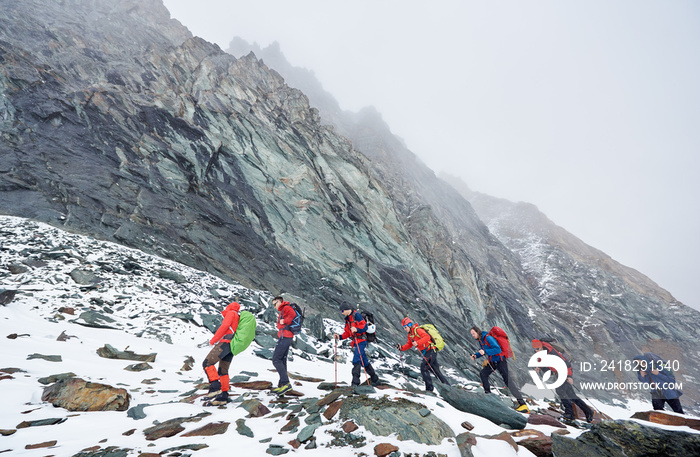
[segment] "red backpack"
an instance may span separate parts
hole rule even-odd
[[[508,336],[504,330],[497,326],[493,326],[486,336],[491,336],[496,339],[499,345],[502,350],[497,356],[504,358],[514,358],[514,354],[511,347]]]

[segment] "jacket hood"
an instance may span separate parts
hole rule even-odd
[[[234,312],[239,313],[240,311],[240,304],[236,302],[232,302],[220,313],[225,316],[230,312]]]

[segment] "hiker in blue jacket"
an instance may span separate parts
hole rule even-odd
[[[507,359],[500,355],[503,351],[495,338],[484,331],[481,331],[478,326],[473,326],[470,330],[471,336],[479,342],[480,349],[470,357],[474,360],[483,356],[487,356],[487,360],[483,368],[480,372],[480,377],[485,393],[490,393],[489,377],[493,372],[498,371],[501,375],[507,387],[518,402],[517,412],[530,413],[529,408],[525,402],[519,389],[515,383],[509,377]]]
[[[650,391],[652,398],[652,405],[654,410],[664,410],[667,402],[674,412],[684,414],[679,398],[683,394],[679,389],[672,388],[676,382],[675,378],[668,370],[664,369],[664,361],[657,355],[653,353],[644,353],[643,355],[639,355],[633,358],[640,361],[639,365],[640,369],[637,373],[639,381],[652,384],[654,388]]]

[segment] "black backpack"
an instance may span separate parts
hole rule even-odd
[[[367,329],[366,334],[366,338],[367,342],[377,342],[376,331],[376,327],[373,322],[375,322],[373,313],[365,310],[360,311],[360,312],[364,320],[365,320]],[[369,331],[371,325],[372,327],[372,332]]]
[[[303,321],[305,316],[303,311],[298,304],[294,303],[290,303],[290,305],[295,311],[296,315],[292,322],[286,326],[286,330],[290,331],[295,335],[300,333],[302,328]]]

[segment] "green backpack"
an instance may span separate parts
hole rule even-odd
[[[230,343],[231,351],[234,356],[244,351],[248,347],[255,337],[256,324],[256,320],[253,314],[248,311],[241,311],[239,314],[239,321],[238,326]]]
[[[439,351],[443,350],[445,345],[444,341],[442,337],[436,328],[431,324],[423,324],[418,327],[421,328],[427,332],[430,336],[434,347]]]

